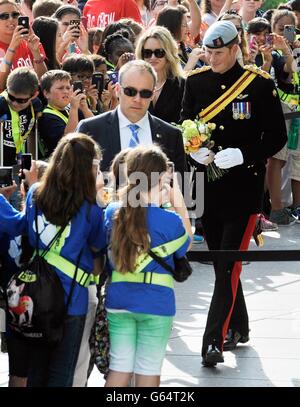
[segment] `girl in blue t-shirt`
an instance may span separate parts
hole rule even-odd
[[[119,191],[120,201],[109,205],[105,212],[105,224],[110,240],[110,258],[113,271],[106,295],[106,308],[108,312],[110,343],[110,368],[106,387],[127,386],[133,373],[135,374],[135,383],[136,387],[149,386],[159,386],[161,369],[175,313],[175,302],[173,277],[167,270],[146,254],[149,250],[176,240],[176,246],[170,251],[165,251],[162,257],[165,262],[174,267],[174,256],[179,258],[184,256],[189,247],[192,234],[187,212],[182,196],[175,177],[171,189],[170,176],[166,174],[167,166],[167,157],[158,146],[140,146],[127,153],[126,161],[128,182],[126,186]],[[160,208],[165,199],[164,195],[167,190],[170,203],[168,207],[173,206],[176,212]]]
[[[28,380],[28,387],[72,387],[74,372],[80,347],[88,305],[88,287],[93,269],[93,252],[101,250],[105,245],[106,241],[103,229],[103,219],[102,210],[96,203],[96,178],[99,170],[100,158],[100,151],[98,145],[88,136],[81,134],[69,134],[61,139],[51,158],[50,162],[41,182],[32,186],[27,195],[26,208],[26,216],[28,227],[28,233],[30,244],[35,247],[36,236],[35,215],[37,211],[39,239],[38,243],[39,249],[45,249],[61,227],[65,227],[60,237],[53,245],[45,257],[60,279],[65,292],[65,299],[66,303],[70,293],[76,265],[78,262],[78,272],[64,324],[64,335],[62,340],[55,348],[44,345],[37,346],[32,356]]]

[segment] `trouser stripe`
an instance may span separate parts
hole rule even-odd
[[[232,301],[230,309],[226,319],[223,325],[222,332],[223,344],[227,333],[230,320],[234,305],[240,276],[242,269],[242,262],[238,261],[240,262],[235,262],[232,270],[231,277]],[[248,223],[239,248],[240,251],[244,251],[248,250],[249,244],[254,231],[255,225],[256,227],[257,213],[249,217]]]

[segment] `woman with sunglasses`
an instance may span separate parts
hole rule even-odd
[[[6,85],[6,80],[9,72],[17,67],[24,66],[33,67],[39,78],[47,71],[47,67],[45,63],[45,53],[38,37],[33,32],[31,28],[27,29],[22,26],[18,25],[18,17],[21,15],[19,9],[15,2],[11,0],[0,0],[0,66],[0,90],[4,90]]]
[[[173,122],[178,123],[180,118],[181,102],[183,96],[184,86],[184,80],[181,67],[180,68],[177,46],[169,31],[163,27],[155,26],[146,31],[140,38],[137,44],[136,51],[136,55],[137,59],[142,59],[150,63],[156,72],[158,80],[154,93],[154,97],[150,105],[149,111],[155,116],[169,123]]]

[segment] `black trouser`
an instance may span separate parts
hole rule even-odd
[[[216,277],[213,295],[209,311],[203,339],[202,354],[203,357],[206,353],[209,344],[215,344],[219,350],[223,350],[223,344],[228,328],[236,330],[242,335],[247,335],[249,331],[249,326],[247,310],[241,284],[239,277],[242,269],[241,262],[228,262],[221,259],[214,262],[215,276]],[[206,215],[202,219],[206,239],[209,250],[247,250],[255,225],[256,215],[249,215],[237,218],[233,220],[223,220],[217,217]]]

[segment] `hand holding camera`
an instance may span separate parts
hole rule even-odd
[[[86,95],[84,94],[83,85],[81,81],[74,81],[73,84],[73,94],[72,94],[70,102],[71,108],[78,109],[80,108],[81,101],[84,100],[86,101]]]
[[[80,26],[81,20],[71,20],[68,28],[75,40],[79,38],[80,36]]]
[[[73,42],[75,42],[80,36],[80,20],[71,20],[69,25],[62,37],[63,42],[67,45],[68,45]]]
[[[19,176],[23,178],[25,183],[27,184],[29,188],[35,183],[38,181],[38,171],[35,160],[31,160],[31,156],[30,159],[29,161],[29,157],[32,154],[25,154],[26,157],[23,160],[24,164],[24,167],[20,169],[20,171]],[[30,162],[30,166],[29,168],[29,164]]]
[[[20,44],[22,40],[26,39],[26,36],[27,38],[29,33],[28,29],[18,25],[15,29],[10,43],[9,46],[10,49],[14,49],[15,50]]]
[[[289,56],[288,55],[292,56],[292,52],[290,47],[288,39],[279,35],[275,34],[273,34],[274,38],[273,43],[274,41],[274,49],[278,49],[282,51],[285,56]]]
[[[27,170],[30,171],[32,163],[32,154],[28,153],[22,153],[18,160],[18,164],[20,165],[20,172],[19,176],[20,180],[23,179],[25,179],[25,171],[23,170]]]

